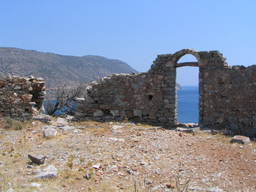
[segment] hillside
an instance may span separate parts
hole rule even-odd
[[[32,75],[38,77],[43,77],[46,81],[46,87],[54,87],[64,84],[70,86],[78,84],[81,82],[88,82],[96,79],[102,77],[109,75],[113,73],[136,73],[136,71],[127,64],[119,60],[104,58],[106,57],[88,55],[80,57],[78,56],[68,56],[51,53],[46,53],[37,51],[20,49],[16,48],[0,48],[0,73],[5,74],[10,73],[16,75],[20,75],[25,76]]]

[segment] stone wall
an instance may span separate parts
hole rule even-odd
[[[77,117],[83,119],[106,120],[122,120],[126,119],[136,121],[153,124],[157,124],[165,126],[174,126],[176,121],[176,105],[175,101],[176,91],[175,83],[176,79],[176,72],[175,65],[167,64],[169,65],[161,65],[171,59],[171,55],[160,55],[154,62],[151,69],[148,73],[134,74],[115,74],[104,78],[97,82],[91,83],[87,88],[87,93],[85,97],[85,101],[79,103]]]
[[[204,84],[204,106],[203,117],[202,122],[204,127],[208,127],[218,129],[227,129],[237,134],[241,134],[249,136],[256,136],[256,70],[256,66],[251,66],[246,68],[242,66],[233,66],[229,67],[217,69],[206,72],[203,74]]]
[[[76,114],[81,118],[85,119],[106,120],[122,120],[126,119],[143,122],[152,123],[167,123],[174,120],[174,114],[170,114],[174,111],[170,110],[173,107],[167,104],[165,98],[165,94],[161,90],[164,85],[162,82],[164,77],[160,75],[148,73],[142,73],[140,74],[119,74],[110,76],[102,79],[101,81],[92,83],[87,88],[87,95],[85,99],[78,107],[79,114]],[[168,118],[163,112],[170,113]],[[164,110],[167,106],[169,110]]]
[[[199,123],[201,128],[227,129],[237,133],[252,136],[256,136],[256,102],[255,98],[256,92],[256,67],[228,66],[225,59],[222,54],[217,51],[202,52],[198,52],[188,49],[184,49],[173,54],[159,55],[156,59],[148,72],[139,74],[117,74],[104,78],[97,82],[93,82],[87,87],[85,99],[78,104],[78,110],[77,117],[85,119],[106,120],[121,120],[126,119],[153,124],[158,124],[170,128],[176,127],[177,121],[176,76],[176,67],[190,66],[199,67],[199,88],[200,96],[199,100],[200,106]],[[179,59],[186,54],[192,54],[197,60],[197,62],[192,62],[178,63]]]
[[[26,120],[31,118],[34,114],[39,112],[42,106],[43,101],[45,92],[44,81],[40,78],[26,78],[13,76],[13,77],[4,78],[0,79],[0,117],[9,117],[22,120]]]

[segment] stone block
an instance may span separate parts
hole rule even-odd
[[[101,110],[96,110],[93,114],[94,117],[100,117],[104,115],[103,111]]]
[[[142,111],[140,110],[134,109],[133,111],[133,115],[137,117],[141,117],[142,115]]]
[[[120,115],[119,110],[110,110],[110,113],[113,114],[111,115],[115,117]]]

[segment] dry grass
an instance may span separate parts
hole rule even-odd
[[[111,124],[107,123],[100,122],[94,121],[83,121],[79,122],[76,122],[72,123],[73,126],[81,128],[79,129],[84,131],[82,132],[93,134],[96,136],[98,136],[106,134],[111,132]]]
[[[2,128],[12,130],[21,130],[28,127],[32,127],[31,126],[32,121],[21,121],[9,118],[10,117],[7,117],[0,120],[0,128]]]

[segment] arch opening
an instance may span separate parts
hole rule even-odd
[[[194,55],[190,54],[186,54],[178,58],[178,60],[176,62],[176,67],[184,67],[186,66],[197,67],[199,66],[199,62],[198,60]]]
[[[191,123],[195,123],[193,124],[197,125],[199,121],[199,106],[200,102],[199,89],[199,75],[198,58],[191,54],[185,54],[180,56],[176,62],[176,83],[178,84],[178,88],[176,90],[176,102],[177,116],[177,120],[178,124]]]

